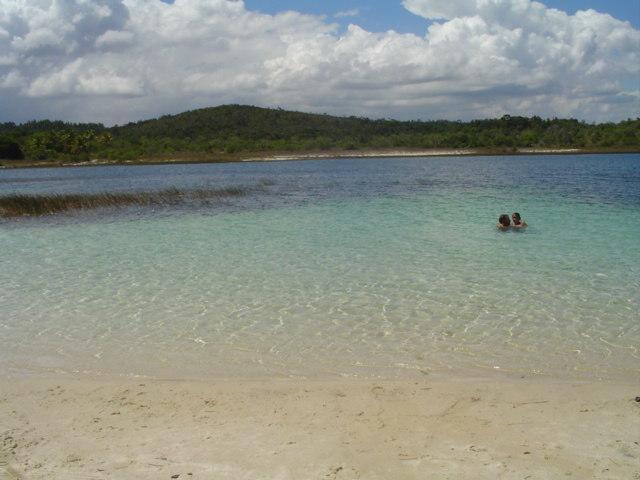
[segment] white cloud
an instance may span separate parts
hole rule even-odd
[[[353,8],[355,9],[343,10],[345,11],[340,11],[334,14],[334,18],[338,18],[355,17],[359,15],[360,12],[358,8]]]
[[[20,73],[14,70],[0,77],[0,88],[13,89],[19,88],[26,81],[20,74]]]
[[[0,110],[0,120],[23,120],[30,117],[51,116],[73,120],[119,122],[221,103],[248,103],[322,112],[406,118],[473,118],[509,114],[574,116],[591,120],[618,119],[637,116],[640,105],[640,31],[607,15],[590,10],[570,15],[529,0],[403,0],[404,7],[425,19],[425,35],[370,32],[351,24],[343,34],[321,17],[292,12],[270,15],[249,11],[240,0],[178,0],[172,5],[153,0],[0,0],[0,102],[12,107]],[[17,112],[27,118],[14,118]]]
[[[9,34],[9,42],[12,49],[29,57],[59,54],[80,54],[93,44],[96,38],[108,30],[120,30],[127,20],[128,10],[120,0],[1,0],[0,5],[0,28]]]
[[[81,96],[86,102],[86,96],[118,96],[123,97],[138,96],[144,94],[143,82],[135,75],[105,64],[104,66],[87,64],[84,59],[78,59],[50,75],[41,76],[34,80],[25,91],[26,96],[43,98],[68,95]]]
[[[11,55],[0,55],[0,67],[5,66],[9,66],[16,65],[17,61],[15,56]]]
[[[96,47],[106,47],[130,45],[133,41],[134,37],[134,33],[127,31],[122,31],[108,30],[98,37],[95,41]]]

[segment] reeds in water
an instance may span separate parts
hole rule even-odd
[[[0,217],[41,216],[76,210],[83,210],[132,206],[155,206],[172,205],[192,201],[206,201],[248,195],[249,189],[241,187],[229,187],[220,189],[179,190],[174,188],[160,191],[150,192],[78,194],[26,195],[15,195],[0,197]]]

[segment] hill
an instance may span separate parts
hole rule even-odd
[[[211,161],[257,152],[292,152],[397,148],[467,148],[497,150],[521,148],[577,148],[591,150],[640,150],[640,119],[611,123],[591,124],[572,119],[548,119],[507,116],[497,119],[477,120],[466,122],[441,120],[431,121],[403,121],[354,117],[341,117],[239,105],[223,105],[107,128],[100,124],[75,124],[48,121],[30,122],[20,125],[10,123],[0,124],[0,158],[10,152],[17,159],[16,146],[26,160],[85,160],[92,157],[113,160],[148,160],[179,155],[192,155]]]

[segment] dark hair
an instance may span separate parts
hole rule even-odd
[[[521,218],[520,214],[516,212],[515,211],[512,215],[519,221]]]
[[[508,214],[501,214],[499,217],[499,223],[503,226],[510,226],[510,219]]]

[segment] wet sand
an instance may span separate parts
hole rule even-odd
[[[0,380],[0,478],[49,479],[345,479],[629,479],[640,480],[640,403],[636,402],[640,386],[632,384],[552,382],[528,378],[512,380],[419,379],[398,381],[350,380],[301,380],[184,382],[180,381],[110,380],[60,377],[56,378],[4,378]]]

